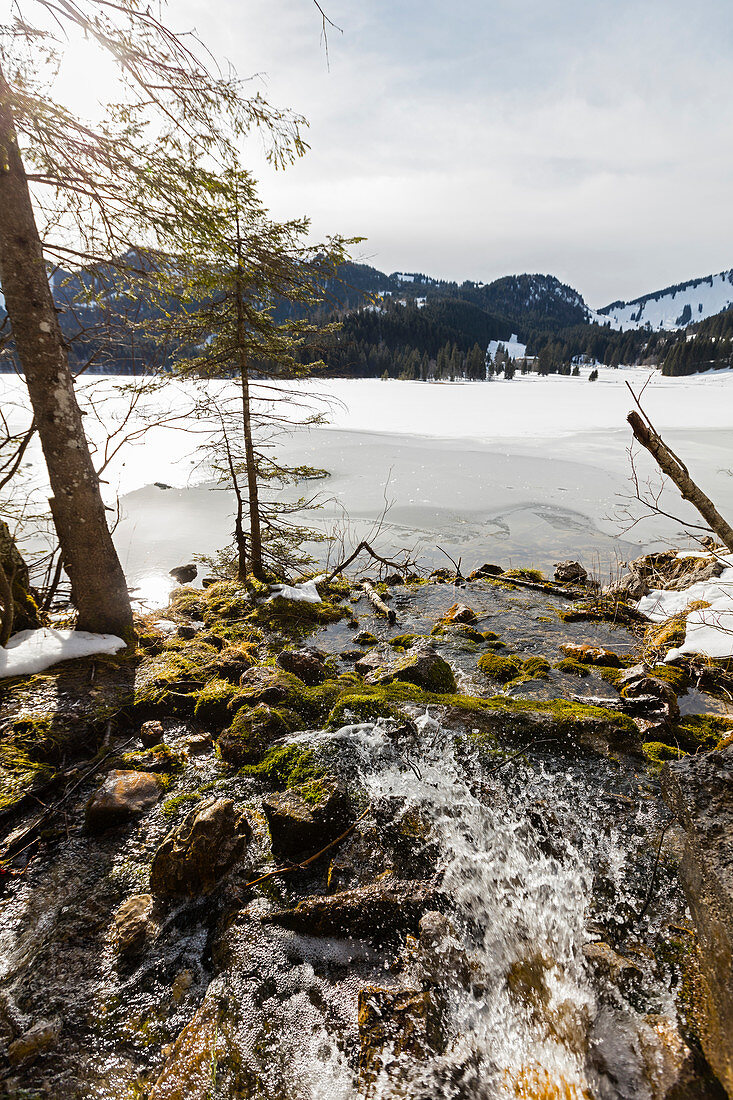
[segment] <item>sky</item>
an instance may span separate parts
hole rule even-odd
[[[368,238],[355,248],[355,257],[386,271],[420,271],[441,278],[484,280],[526,271],[553,274],[578,289],[591,307],[637,296],[680,281],[733,267],[733,111],[733,4],[728,0],[447,0],[321,0],[325,12],[342,30],[329,29],[327,59],[318,7],[310,0],[169,0],[166,21],[177,30],[195,28],[217,58],[229,61],[276,105],[292,108],[309,118],[309,155],[285,172],[276,173],[265,164],[256,139],[244,155],[261,180],[261,193],[276,217],[310,216],[315,236],[337,233]],[[71,93],[88,97],[91,72],[80,66],[71,78]]]

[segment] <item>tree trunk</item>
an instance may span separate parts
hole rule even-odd
[[[264,575],[256,461],[252,435],[249,382],[246,351],[240,349],[240,375],[242,398],[242,412],[248,494],[248,500],[250,531],[250,553],[252,572],[257,579],[264,580]]]
[[[636,439],[653,457],[661,469],[677,486],[683,498],[689,501],[698,511],[710,529],[723,543],[729,551],[733,552],[733,529],[719,513],[712,502],[695,483],[684,466],[667,446],[650,423],[646,423],[638,413],[631,411],[627,418]]]
[[[0,600],[4,605],[3,621],[7,629],[21,630],[38,628],[42,625],[41,618],[34,594],[31,590],[28,569],[18,549],[6,523],[0,520],[0,588]],[[12,603],[12,615],[8,613],[8,607]],[[0,646],[5,644],[0,637]]]
[[[50,504],[72,590],[72,598],[78,610],[78,629],[115,634],[129,640],[133,637],[132,612],[125,578],[111,537],[95,471],[82,424],[65,347],[47,276],[46,267],[14,124],[9,87],[0,68],[0,277],[16,351],[23,369],[48,470],[53,495]]]

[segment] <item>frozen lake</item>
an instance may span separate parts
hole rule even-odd
[[[550,568],[561,557],[576,556],[605,576],[620,562],[661,542],[681,541],[681,524],[668,520],[648,520],[630,529],[623,512],[631,493],[629,454],[631,433],[624,419],[633,402],[624,382],[629,379],[638,391],[650,375],[643,370],[601,370],[597,383],[582,378],[519,376],[509,382],[437,384],[373,380],[333,380],[317,383],[320,393],[331,401],[329,426],[298,429],[279,444],[284,461],[326,468],[331,477],[289,491],[290,498],[321,491],[325,506],[309,516],[312,525],[331,530],[348,512],[355,539],[368,532],[388,499],[391,503],[379,542],[384,549],[417,545],[424,564],[447,564],[439,545],[469,569],[485,561]],[[115,536],[130,582],[135,585],[199,554],[210,554],[231,541],[232,497],[214,486],[197,453],[205,426],[184,421],[189,392],[177,382],[139,405],[179,415],[178,427],[157,427],[113,458],[105,471],[110,499],[119,492],[121,512]],[[644,394],[644,408],[724,514],[733,515],[733,371],[682,379],[652,378]],[[91,410],[84,423],[100,454],[105,434],[120,421],[125,403],[119,395],[119,379],[93,380],[79,384],[83,399],[93,394],[97,416]],[[3,408],[20,425],[27,402],[20,379],[0,375]],[[13,499],[43,493],[39,448],[34,449]],[[673,488],[666,499],[670,512],[688,515]],[[659,481],[643,454],[639,459],[640,472]]]

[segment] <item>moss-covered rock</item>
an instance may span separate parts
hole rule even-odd
[[[214,678],[206,683],[196,694],[195,699],[194,714],[197,719],[219,725],[226,723],[235,705],[241,701],[242,692],[240,688],[227,680],[219,678]]]
[[[153,896],[166,898],[181,896],[193,897],[210,892],[219,880],[245,853],[251,834],[251,828],[245,815],[228,799],[208,799],[194,806],[181,824],[171,831],[157,850],[151,867],[150,888]]]
[[[479,645],[484,644],[487,640],[482,632],[469,625],[458,622],[453,623],[439,623],[434,626],[431,631],[431,636],[444,637],[450,640],[463,641]],[[491,637],[496,638],[496,634]]]
[[[313,751],[299,743],[275,744],[266,750],[261,760],[257,764],[244,766],[240,770],[240,774],[247,778],[255,779],[277,789],[285,789],[316,781],[323,778],[324,770]]]
[[[400,713],[397,705],[384,699],[377,693],[372,694],[349,694],[342,696],[329,713],[326,724],[330,728],[338,729],[346,725],[375,721],[379,718],[400,718]]]
[[[277,860],[286,859],[296,862],[312,855],[334,840],[345,831],[354,819],[354,812],[344,784],[332,778],[321,778],[266,797],[262,804],[270,832],[273,854]]]
[[[263,702],[253,707],[245,706],[238,710],[230,726],[218,738],[217,745],[220,756],[228,764],[239,767],[245,764],[255,764],[260,762],[268,746],[274,741],[290,733],[294,727],[286,713]]]
[[[385,684],[397,681],[414,684],[424,690],[434,694],[452,693],[456,691],[456,681],[450,665],[432,649],[420,647],[417,651],[413,650],[401,657],[392,661],[384,668],[375,670],[368,675],[367,680],[372,683],[380,683]]]
[[[591,671],[588,666],[572,658],[567,657],[556,663],[555,668],[561,672],[583,678],[589,676]]]
[[[654,771],[658,772],[666,762],[680,759],[686,755],[684,751],[677,747],[668,745],[661,742],[645,742],[642,746],[642,753]]]
[[[500,683],[507,683],[514,679],[520,674],[521,666],[521,660],[516,657],[508,657],[493,653],[485,653],[479,658],[478,667],[485,675]]]
[[[170,773],[182,770],[185,766],[185,759],[184,755],[165,744],[159,744],[140,751],[129,752],[113,758],[109,762],[109,767],[125,771],[135,771],[157,773]]]

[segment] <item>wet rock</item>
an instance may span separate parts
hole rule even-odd
[[[376,1079],[384,1072],[390,1081],[390,1092],[400,1088],[400,1079],[408,1079],[412,1065],[429,1061],[444,1049],[445,1043],[440,1010],[430,992],[413,989],[393,989],[376,986],[370,986],[360,989],[358,1003],[358,1020],[360,1043],[359,1068],[360,1084],[367,1097],[372,1095]]]
[[[298,862],[320,850],[345,831],[355,818],[344,784],[334,779],[322,779],[267,796],[262,803],[270,831],[274,858]]]
[[[161,722],[156,720],[151,720],[142,724],[140,731],[140,737],[143,747],[147,748],[154,746],[163,742],[164,736],[164,730]]]
[[[457,939],[452,925],[445,915],[437,911],[428,911],[420,919],[417,947],[418,953],[418,968],[423,985],[449,985],[457,983],[465,987],[469,985],[471,978],[471,969],[463,944]]]
[[[193,808],[180,825],[170,832],[156,852],[151,869],[151,891],[156,897],[197,896],[209,892],[226,872],[244,856],[251,834],[251,829],[246,818],[230,799],[212,799]]]
[[[639,1033],[639,1042],[648,1080],[651,1090],[651,1100],[724,1100],[724,1091],[712,1078],[700,1056],[685,1043],[674,1020],[662,1015],[650,1014],[644,1017]]]
[[[299,932],[315,936],[348,936],[382,942],[387,941],[404,932],[416,932],[420,918],[425,911],[435,908],[441,896],[434,884],[428,882],[406,881],[386,878],[376,883],[326,896],[313,896],[299,903],[295,908],[270,914],[263,918],[265,923],[271,923]]]
[[[99,833],[109,828],[129,821],[139,816],[152,807],[159,799],[163,791],[163,787],[158,776],[150,772],[113,770],[109,772],[101,786],[88,800],[85,810],[85,828],[92,833]]]
[[[157,934],[158,926],[152,918],[154,900],[151,894],[140,894],[132,897],[123,902],[115,913],[110,931],[110,938],[118,956],[130,958],[141,954],[148,942]]]
[[[628,699],[650,698],[660,704],[669,721],[675,721],[680,717],[680,712],[677,695],[673,688],[667,683],[652,676],[644,675],[625,684],[621,693],[623,698]]]
[[[277,710],[262,702],[258,706],[240,708],[230,727],[221,734],[216,742],[222,759],[227,763],[234,766],[257,763],[268,746],[277,739],[287,735],[290,731],[290,726],[282,714]]]
[[[685,831],[685,845],[679,872],[697,934],[700,996],[699,1023],[701,1041],[708,1061],[727,1091],[733,1095],[733,749],[733,745],[721,750],[694,755],[664,766],[661,774],[663,795]]]
[[[385,577],[384,583],[389,586],[396,586],[404,584],[404,579],[402,575],[397,573],[393,573]]]
[[[228,1048],[224,1045],[222,1033],[222,1009],[213,997],[207,997],[189,1023],[182,1030],[172,1045],[163,1049],[167,1057],[159,1076],[149,1093],[148,1100],[212,1100],[217,1086],[212,1087],[212,1067],[216,1067],[216,1058]]]
[[[254,660],[249,650],[243,647],[233,646],[226,646],[221,651],[216,663],[216,671],[219,676],[234,683],[238,682],[243,675],[252,667]]]
[[[61,1021],[57,1019],[51,1020],[41,1020],[9,1045],[7,1056],[11,1065],[18,1065],[31,1062],[40,1054],[56,1045],[61,1031]]]
[[[330,864],[327,883],[329,891],[333,893],[368,884],[380,875],[393,870],[393,860],[382,844],[376,829],[369,827],[352,833],[339,847]]]
[[[450,665],[432,649],[427,646],[415,646],[406,654],[397,658],[391,658],[385,667],[377,668],[366,676],[367,683],[386,684],[396,681],[411,683],[429,692],[440,694],[456,693],[457,689],[455,678]],[[357,668],[364,662],[358,662]]]
[[[475,622],[477,617],[474,611],[467,604],[456,603],[443,615],[443,620],[448,623],[462,623],[467,624]]]
[[[499,576],[504,572],[504,568],[498,565],[491,563],[485,563],[475,571],[477,574],[485,576]]]
[[[361,646],[373,646],[378,644],[379,640],[374,634],[366,630],[362,630],[354,636],[354,641]]]
[[[361,658],[365,656],[364,651],[360,649],[346,649],[341,651],[339,655],[342,660],[349,662],[358,662]]]
[[[639,576],[631,572],[621,576],[617,581],[603,587],[602,592],[603,596],[609,596],[621,599],[638,601],[650,591],[649,585]]]
[[[568,559],[555,563],[554,579],[559,582],[574,583],[582,583],[586,581],[588,576],[587,571],[580,562]]]
[[[296,651],[284,650],[277,656],[277,664],[286,671],[297,676],[307,685],[314,685],[322,683],[327,678],[328,670],[323,661],[307,650]]]
[[[194,580],[198,574],[198,569],[195,563],[190,563],[173,568],[169,571],[169,575],[173,577],[179,584],[187,584]]]
[[[618,655],[614,652],[603,647],[584,644],[567,643],[560,646],[561,651],[569,658],[576,660],[582,663],[616,668],[621,667],[622,663]]]
[[[582,949],[585,959],[596,974],[619,988],[621,992],[627,995],[632,993],[642,978],[642,972],[632,961],[614,950],[609,944],[602,942],[584,944]]]
[[[171,996],[174,1003],[179,1004],[184,998],[186,994],[193,984],[194,976],[191,970],[186,968],[179,972],[173,982],[171,988]]]
[[[356,662],[355,669],[360,675],[365,676],[379,669],[387,667],[393,658],[393,654],[389,646],[383,643],[366,654],[363,654]]]
[[[189,756],[194,756],[205,755],[213,751],[213,741],[211,735],[207,733],[202,733],[189,736],[183,742],[183,747]]]

